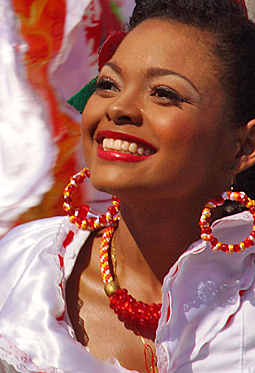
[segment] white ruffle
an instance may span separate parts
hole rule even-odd
[[[76,341],[74,332],[65,312],[65,301],[60,284],[65,285],[66,278],[70,273],[75,262],[76,257],[81,247],[88,236],[90,232],[84,232],[69,223],[67,218],[60,217],[40,220],[17,227],[4,237],[0,254],[3,259],[0,265],[1,277],[5,279],[0,291],[0,329],[1,333],[0,340],[0,358],[13,365],[17,371],[22,373],[29,372],[45,372],[50,373],[57,372],[61,373],[68,372],[97,372],[108,373],[127,372],[124,368],[101,361],[89,353],[86,348]],[[66,274],[60,265],[59,255],[63,256],[62,243],[71,228],[75,233],[74,239],[68,247],[64,258]]]
[[[4,237],[0,250],[0,271],[2,279],[0,286],[0,358],[8,362],[19,372],[56,372],[63,373],[70,372],[101,373],[128,372],[113,359],[113,364],[101,361],[89,353],[87,349],[76,341],[73,329],[65,312],[65,301],[60,284],[65,288],[66,278],[70,275],[79,251],[89,234],[70,224],[67,218],[60,217],[35,221],[16,228]],[[255,368],[254,350],[255,346],[255,336],[251,327],[255,317],[255,293],[254,276],[255,246],[247,249],[242,253],[228,255],[220,251],[215,254],[207,244],[199,240],[190,247],[170,270],[164,281],[162,314],[157,332],[156,343],[158,361],[160,372],[172,372],[185,373],[189,372],[248,372]],[[213,229],[213,234],[226,243],[239,243],[252,231],[253,220],[252,215],[246,212],[215,222]],[[62,244],[70,229],[74,231],[74,238],[64,254]],[[59,255],[64,257],[64,271],[60,264]]]
[[[228,328],[226,326],[232,315],[241,319],[242,306],[240,299],[240,292],[249,289],[242,298],[242,301],[254,298],[254,263],[255,257],[254,248],[250,248],[241,253],[236,253],[228,255],[221,251],[213,252],[210,246],[200,240],[189,248],[180,258],[176,265],[165,278],[163,288],[163,300],[162,315],[157,332],[156,340],[160,371],[167,372],[248,372],[254,361],[255,336],[250,339],[249,332],[245,331],[246,336],[241,335],[240,329],[241,320],[237,321]],[[213,231],[214,235],[225,243],[238,243],[244,240],[252,230],[253,220],[251,214],[246,212],[215,222]],[[249,310],[246,310],[246,320],[248,324],[253,322],[255,315],[255,307],[251,305]],[[240,336],[240,341],[230,339],[232,335]],[[167,318],[169,305],[171,312],[168,320]],[[239,365],[246,366],[245,370],[239,369]],[[228,352],[228,357],[224,354],[223,350]],[[241,339],[244,345],[241,347]],[[230,347],[233,341],[233,348]],[[222,370],[218,367],[223,366]]]

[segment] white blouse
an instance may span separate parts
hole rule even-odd
[[[88,349],[76,341],[75,335],[66,311],[64,290],[66,281],[71,272],[80,249],[89,235],[70,223],[66,217],[57,217],[32,222],[15,228],[3,238],[0,247],[0,361],[0,372],[32,372],[63,373],[68,372],[103,373],[128,372],[115,360],[104,362],[93,356]],[[159,369],[160,373],[171,372],[185,373],[224,372],[255,372],[255,288],[254,275],[255,245],[243,252],[230,255],[220,252],[214,253],[209,245],[200,240],[190,246],[165,277],[163,287],[162,313],[156,336],[156,345]],[[253,221],[251,214],[245,212],[214,222],[213,234],[225,243],[238,243],[246,238],[252,229]],[[71,230],[74,234],[73,240],[69,245],[65,238]]]

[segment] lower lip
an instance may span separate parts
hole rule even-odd
[[[140,156],[132,155],[128,153],[122,153],[115,151],[105,150],[100,146],[98,146],[97,154],[99,158],[109,161],[113,161],[132,162],[140,162],[146,159],[148,159],[149,156]]]

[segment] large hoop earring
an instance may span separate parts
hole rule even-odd
[[[250,199],[244,192],[240,192],[226,191],[222,195],[218,196],[213,200],[208,201],[204,208],[200,219],[199,224],[201,228],[201,237],[204,241],[208,241],[214,251],[222,250],[224,252],[231,254],[234,252],[241,252],[250,247],[255,245],[255,201]],[[218,239],[212,235],[212,230],[210,226],[211,214],[212,210],[219,206],[223,205],[226,200],[236,201],[239,202],[248,209],[253,216],[253,229],[248,237],[243,241],[238,244],[226,244],[218,241]]]
[[[112,205],[108,207],[106,214],[97,216],[93,213],[88,205],[83,205],[78,209],[74,209],[72,205],[72,193],[76,190],[77,186],[83,182],[86,177],[90,178],[90,173],[88,168],[84,168],[84,169],[72,176],[69,183],[65,188],[63,192],[64,196],[64,200],[63,207],[64,211],[68,214],[70,222],[74,224],[82,230],[93,230],[112,225],[119,220],[118,214],[120,206],[120,199],[114,196],[112,197],[113,203]]]

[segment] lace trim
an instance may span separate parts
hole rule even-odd
[[[62,370],[50,367],[42,371],[40,368],[35,365],[30,357],[20,350],[13,344],[7,339],[0,334],[0,359],[4,360],[10,365],[14,367],[18,372],[23,373],[39,372],[42,373],[64,373],[64,371]]]
[[[61,373],[68,372],[58,368],[50,367],[42,370],[38,367],[27,354],[23,352],[6,338],[0,334],[0,359],[4,360],[10,365],[14,367],[18,372],[23,373],[39,372],[40,373]],[[60,316],[56,318],[59,322],[63,320],[65,313],[65,303],[64,292],[63,290],[65,281],[64,274],[64,270],[62,260],[64,256],[65,252],[65,248],[63,246],[63,242],[67,234],[70,230],[70,224],[65,218],[61,223],[59,227],[58,231],[53,241],[51,246],[45,252],[50,255],[58,267],[61,273],[61,282],[57,284],[60,288],[61,295],[63,302],[62,308],[63,312]]]

